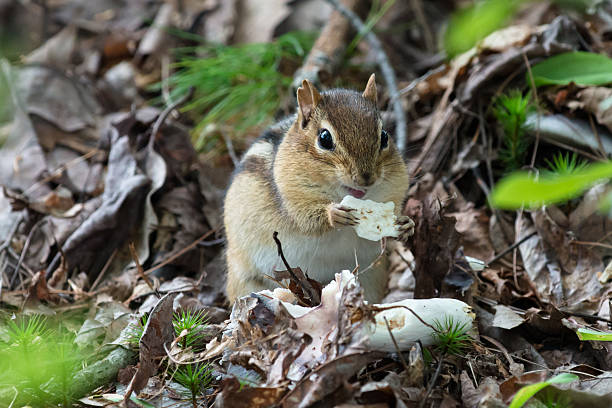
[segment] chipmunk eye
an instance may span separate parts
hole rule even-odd
[[[335,146],[333,140],[331,133],[326,129],[320,129],[318,133],[318,143],[320,147],[326,150],[333,150]]]
[[[388,146],[389,135],[388,134],[385,130],[382,130],[381,133],[381,150],[387,148]]]

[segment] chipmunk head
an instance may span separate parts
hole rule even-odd
[[[382,127],[382,121],[377,109],[377,93],[374,74],[372,74],[363,93],[341,89],[336,89],[321,93],[306,79],[297,92],[298,114],[291,133],[292,143],[307,166],[304,170],[312,175],[312,180],[338,197],[350,194],[360,199],[385,180],[385,165],[397,160],[398,153],[393,146],[388,134]]]

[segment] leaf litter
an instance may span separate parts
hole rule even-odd
[[[223,146],[213,155],[195,151],[190,132],[198,120],[183,113],[163,85],[172,69],[173,48],[194,44],[172,30],[181,30],[227,46],[246,41],[268,42],[294,28],[322,26],[326,16],[298,11],[317,6],[327,16],[332,8],[315,0],[296,2],[279,1],[270,10],[251,1],[158,2],[71,1],[48,3],[42,15],[35,1],[9,9],[0,3],[0,20],[11,17],[38,34],[38,41],[21,43],[23,58],[0,60],[2,103],[0,137],[0,293],[3,317],[18,312],[64,317],[77,345],[91,353],[86,365],[72,374],[74,395],[86,406],[110,402],[112,393],[142,406],[144,398],[157,406],[189,405],[185,387],[172,380],[173,371],[186,364],[210,363],[211,384],[196,397],[199,405],[235,407],[381,406],[506,407],[525,385],[547,384],[537,397],[567,401],[573,407],[609,407],[612,403],[612,349],[608,342],[578,339],[578,329],[611,331],[610,273],[612,238],[609,217],[598,209],[609,188],[601,182],[569,202],[514,213],[487,207],[487,195],[504,170],[498,163],[504,133],[489,108],[500,94],[517,87],[539,99],[525,122],[530,155],[536,145],[536,168],[556,150],[571,150],[593,161],[612,152],[609,79],[609,25],[589,14],[569,17],[545,1],[532,16],[520,16],[464,53],[444,62],[430,45],[450,11],[438,1],[419,11],[420,0],[409,7],[396,1],[378,23],[378,34],[391,58],[413,120],[408,155],[414,182],[403,213],[416,220],[415,238],[406,245],[388,242],[391,275],[385,305],[414,298],[449,297],[468,303],[475,314],[472,341],[461,356],[446,355],[419,343],[390,340],[397,320],[380,321],[388,348],[373,349],[370,328],[379,312],[365,304],[358,285],[345,285],[340,277],[333,292],[324,287],[321,304],[311,309],[282,302],[293,299],[308,300],[288,271],[275,278],[290,281],[289,288],[243,297],[230,309],[225,301],[221,217],[223,190],[231,173],[230,146]],[[171,325],[174,311],[205,311],[208,317],[198,344],[183,348]],[[566,70],[555,59],[581,66],[587,58],[601,61],[591,70]],[[376,52],[364,43],[358,45],[358,64],[367,64]],[[8,396],[0,384],[0,400],[29,405],[28,393]],[[418,29],[389,29],[414,16],[422,20]],[[570,371],[578,380],[561,385],[549,379]],[[341,80],[347,83],[372,71],[364,65]],[[393,123],[391,111],[383,111],[383,120]],[[148,102],[158,96],[166,109]],[[311,284],[319,293],[327,282]],[[67,314],[82,311],[80,320]],[[1,326],[0,340],[8,341]],[[292,96],[280,106],[291,106]],[[239,152],[247,145],[237,140]]]

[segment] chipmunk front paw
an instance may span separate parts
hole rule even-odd
[[[338,228],[344,226],[353,226],[358,224],[358,218],[354,214],[355,209],[336,203],[332,203],[328,208],[327,212],[329,224],[334,228]]]
[[[398,227],[399,231],[399,235],[398,239],[402,242],[406,240],[414,234],[415,224],[413,220],[409,217],[403,215],[398,217],[395,223]]]

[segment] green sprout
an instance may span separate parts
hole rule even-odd
[[[49,333],[49,331],[46,325],[46,318],[41,315],[33,315],[28,318],[23,317],[7,320],[7,331],[10,338],[10,342],[15,345],[23,347],[27,347]]]
[[[522,387],[514,396],[508,408],[521,408],[534,396],[543,389],[553,384],[562,384],[571,382],[580,379],[577,375],[569,373],[563,373],[545,381],[532,384]],[[565,408],[565,405],[553,405],[551,406],[543,405],[549,408]]]
[[[134,347],[138,347],[148,320],[148,314],[143,314],[140,318],[135,324],[131,323],[132,325],[131,329],[130,329],[126,340],[128,344]]]
[[[469,329],[469,325],[465,323],[462,324],[447,316],[443,321],[436,320],[432,323],[435,329],[433,336],[437,345],[436,347],[441,353],[453,355],[461,355],[465,349],[469,347],[472,339],[467,332]]]
[[[0,343],[0,406],[5,406],[16,396],[15,406],[29,405],[34,406],[57,406],[70,407],[77,396],[73,395],[72,387],[74,372],[78,370],[86,359],[74,342],[74,335],[65,331],[49,329],[47,319],[39,315],[23,316],[5,321],[5,341]]]
[[[523,166],[529,144],[526,137],[525,124],[527,116],[534,108],[530,100],[530,95],[523,96],[521,92],[517,90],[513,90],[508,94],[501,95],[495,102],[493,109],[493,113],[502,127],[504,135],[503,142],[503,147],[500,151],[500,158],[504,165],[507,171],[515,170]]]
[[[197,398],[210,384],[212,380],[212,370],[209,364],[196,363],[198,364],[188,364],[180,366],[173,375],[174,380],[189,390],[192,403],[194,408],[197,407]]]
[[[269,43],[244,44],[235,46],[205,45],[177,50],[179,62],[175,63],[176,73],[169,78],[169,84],[172,88],[171,97],[176,99],[194,89],[194,95],[190,103],[184,107],[184,111],[191,111],[201,119],[194,130],[196,150],[211,150],[216,141],[207,139],[204,130],[207,125],[215,123],[231,124],[236,133],[240,134],[271,119],[280,107],[282,95],[290,89],[292,81],[292,70],[284,68],[288,65],[300,66],[303,57],[314,42],[314,35],[303,33],[288,33]]]
[[[588,163],[583,160],[578,160],[575,152],[571,154],[567,153],[564,155],[560,152],[554,156],[552,162],[547,159],[545,160],[547,164],[552,175],[562,176],[567,175],[574,174],[583,170],[587,167]]]
[[[201,342],[204,336],[204,330],[207,324],[208,320],[207,314],[202,311],[182,310],[174,314],[173,319],[174,330],[177,337],[181,335],[185,330],[187,332],[182,339],[181,344],[183,349],[194,346]]]

